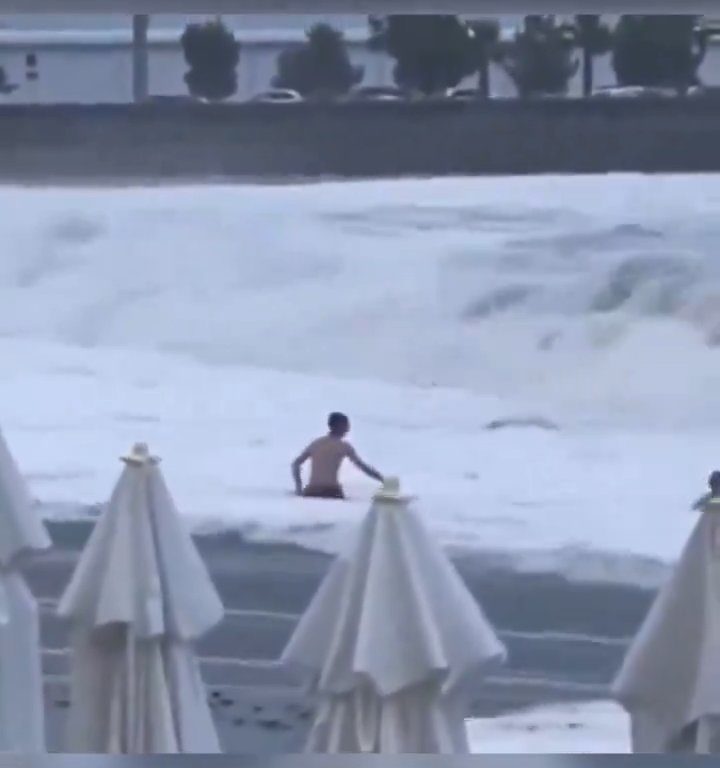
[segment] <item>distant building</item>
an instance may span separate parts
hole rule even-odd
[[[0,92],[0,103],[120,103],[132,101],[132,16],[119,14],[77,15],[0,15],[0,65],[5,71],[8,83],[16,87]],[[284,48],[303,42],[307,28],[323,20],[343,31],[353,63],[363,66],[365,71],[364,85],[388,85],[392,83],[393,62],[384,54],[369,51],[367,47],[367,18],[361,15],[339,15],[320,17],[304,14],[285,15],[224,15],[223,20],[233,29],[241,47],[237,92],[232,100],[245,100],[270,87],[278,56]],[[186,24],[204,17],[166,15],[152,17],[148,38],[149,66],[149,94],[156,96],[179,96],[188,94],[183,75],[188,70],[179,41]],[[720,47],[712,46],[701,73],[707,84],[720,84]],[[490,75],[493,96],[510,97],[516,92],[506,73],[494,66]],[[603,57],[595,65],[595,86],[600,87],[614,85],[614,76],[609,57]],[[503,17],[503,25],[513,27],[520,17]],[[579,94],[580,74],[571,85],[571,94]]]
[[[19,87],[2,99],[6,102],[21,103],[78,102],[82,103],[127,102],[132,100],[132,33],[130,28],[113,30],[0,30],[0,66],[5,69],[8,81]],[[238,71],[238,90],[234,100],[244,100],[269,87],[276,70],[276,60],[282,50],[305,39],[302,30],[268,29],[236,32],[236,36],[241,45],[241,56]],[[149,91],[151,95],[174,96],[188,93],[183,78],[187,68],[180,42],[181,30],[151,30],[148,35]],[[367,50],[365,30],[349,31],[346,36],[352,61],[365,67],[365,82],[374,85],[390,82],[392,64],[386,56]]]
[[[132,16],[120,14],[77,15],[73,14],[43,14],[39,15],[0,15],[0,65],[17,88],[0,99],[5,103],[57,103],[61,102],[102,103],[128,102],[132,100]],[[368,28],[366,16],[341,14],[320,17],[307,14],[245,15],[232,14],[221,17],[232,28],[241,46],[237,93],[232,100],[245,100],[270,87],[278,56],[284,48],[303,42],[306,30],[316,23],[326,22],[343,31],[353,63],[365,67],[364,85],[392,85],[393,62],[384,54],[369,51],[367,47]],[[183,78],[187,68],[180,43],[180,37],[187,23],[208,17],[173,15],[152,15],[148,39],[149,61],[149,93],[156,96],[176,96],[188,94]],[[513,95],[513,87],[503,72],[496,72],[492,87],[497,95]],[[515,17],[504,17],[502,21],[513,24]]]

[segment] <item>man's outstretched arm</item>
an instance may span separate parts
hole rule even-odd
[[[347,457],[355,466],[368,476],[376,480],[381,483],[384,482],[384,478],[382,474],[373,467],[362,460],[351,446],[348,446]]]
[[[298,496],[302,494],[302,484],[301,469],[303,464],[310,458],[311,452],[311,446],[308,446],[292,463],[291,467],[293,480],[295,488],[295,492]]]

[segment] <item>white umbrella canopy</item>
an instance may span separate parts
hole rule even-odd
[[[45,750],[44,727],[44,708],[38,614],[37,605],[19,570],[25,555],[49,548],[50,541],[45,527],[36,511],[25,483],[1,433],[0,435],[0,752],[38,753]]]
[[[192,644],[224,618],[224,609],[203,562],[182,523],[155,459],[141,443],[124,460],[126,465],[106,507],[96,525],[58,607],[58,614],[71,622],[73,634],[72,706],[69,719],[67,751],[77,752],[135,754],[220,752],[219,744]]]
[[[669,753],[673,752],[720,753],[720,498],[705,501],[702,513],[669,580],[660,591],[646,619],[631,645],[613,685],[613,694],[630,714],[633,749],[635,753]]]
[[[469,752],[464,720],[468,699],[487,670],[503,662],[507,652],[449,559],[426,530],[407,497],[399,496],[399,483],[391,478],[375,499],[363,523],[353,550],[335,561],[297,627],[282,656],[282,663],[308,675],[320,702],[306,748],[309,752],[462,754]]]
[[[45,527],[35,508],[26,484],[1,432],[0,435],[0,566],[5,570],[10,569],[18,558],[27,553],[47,549],[51,543]]]

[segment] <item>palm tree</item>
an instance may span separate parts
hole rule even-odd
[[[613,66],[620,86],[665,87],[676,88],[679,93],[685,93],[689,87],[699,83],[698,71],[707,53],[710,28],[702,25],[700,16],[693,15],[668,14],[664,15],[623,15],[616,26],[613,36]]]
[[[555,15],[525,15],[521,28],[517,29],[512,39],[503,41],[497,45],[492,59],[501,66],[512,80],[521,99],[541,95],[558,95],[567,93],[569,84],[579,69],[579,62],[574,54],[575,42],[574,32],[565,24],[558,24]]]
[[[601,19],[601,15],[597,14],[575,15],[574,31],[576,44],[582,52],[583,97],[588,97],[592,95],[594,83],[594,57],[608,53],[612,48],[612,34],[610,28]]]
[[[438,14],[392,14],[385,17],[369,16],[370,31],[369,48],[376,51],[383,51],[395,60],[394,78],[397,85],[408,91],[429,95],[439,94],[457,86],[464,78],[478,71],[477,53],[475,41],[467,24],[456,15]]]
[[[490,64],[500,37],[500,23],[495,19],[480,19],[468,22],[468,27],[474,41],[474,47],[478,69],[478,90],[481,97],[486,99],[490,97]]]

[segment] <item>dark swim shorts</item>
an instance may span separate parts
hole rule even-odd
[[[344,499],[345,497],[342,487],[338,486],[319,486],[307,485],[303,491],[303,496],[312,498],[333,499]]]

